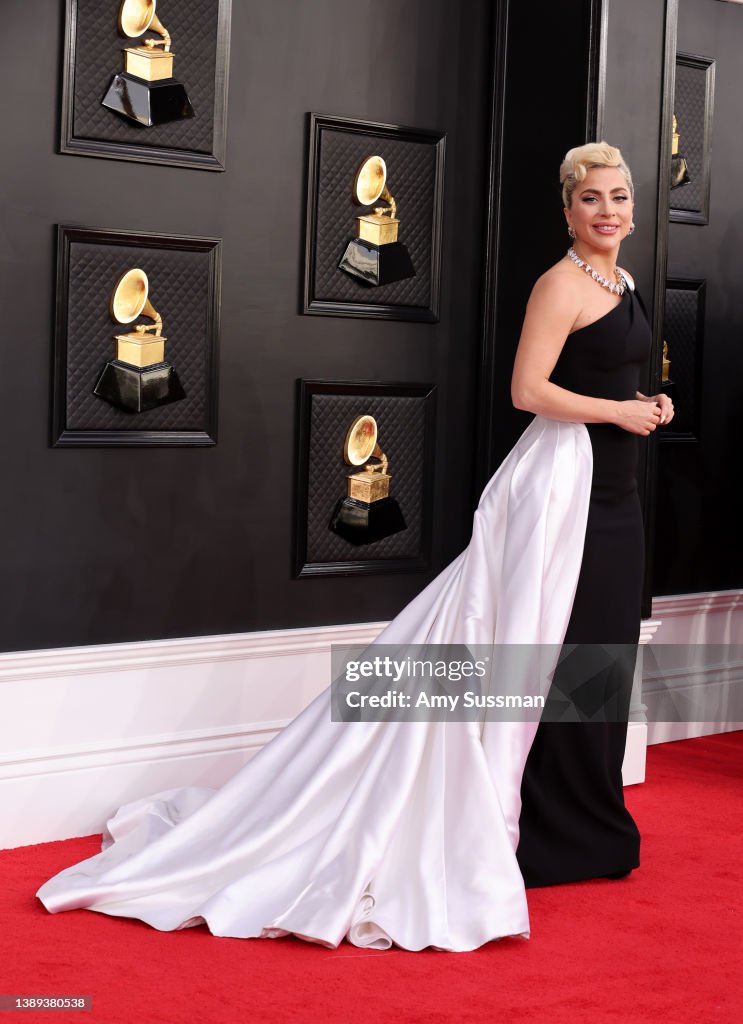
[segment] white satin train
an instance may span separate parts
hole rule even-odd
[[[466,951],[503,936],[530,936],[526,894],[516,859],[521,778],[537,722],[331,722],[329,687],[219,790],[182,786],[123,805],[105,826],[100,853],[55,875],[36,894],[50,913],[80,908],[141,920],[164,932],[205,923],[215,936],[274,937],[290,934],[335,948],[344,938],[361,947]],[[592,478],[592,447],[584,425],[537,418],[533,420],[485,488],[476,511],[470,544],[379,635],[373,643],[562,644],[567,627],[581,563]]]

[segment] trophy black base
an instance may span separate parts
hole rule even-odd
[[[337,503],[330,526],[332,530],[354,545],[368,544],[407,529],[407,527],[398,503],[395,498],[389,497],[370,503],[346,496]]]
[[[139,413],[186,398],[185,393],[175,370],[171,364],[164,362],[141,368],[118,360],[113,360],[107,363],[94,389],[94,394],[129,413]]]
[[[339,269],[343,270],[370,286],[378,286],[413,277],[416,272],[406,246],[398,241],[379,246],[357,238],[350,242],[339,265]]]
[[[130,120],[146,127],[194,117],[194,111],[183,84],[172,78],[154,82],[149,82],[125,72],[114,75],[101,104]]]

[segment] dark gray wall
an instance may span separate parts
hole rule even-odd
[[[510,394],[512,368],[526,305],[534,281],[564,254],[569,243],[563,214],[558,171],[565,151],[586,141],[586,125],[589,102],[590,50],[598,40],[591,33],[592,0],[574,0],[568,7],[545,0],[536,0],[528,4],[512,0],[509,5],[503,125],[502,129],[498,247],[490,394],[493,410],[493,432],[488,473],[500,463],[531,419],[531,414],[513,409]]]
[[[743,84],[743,8],[738,5],[697,0],[679,0],[678,50],[716,59],[709,224],[703,226],[674,223],[669,225],[668,276],[706,279],[706,316],[702,364],[700,437],[698,443],[666,443],[659,445],[655,550],[655,593],[662,594],[743,587],[743,548],[740,537],[743,503],[740,478],[742,431],[743,329],[743,287],[740,270],[743,254],[743,191],[740,184],[743,165],[743,136],[740,131]]]
[[[658,182],[661,145],[667,12],[665,0],[607,0],[608,20],[606,36],[604,107],[599,132],[605,139],[621,149],[632,171],[635,190],[634,219],[637,231],[622,245],[621,262],[633,275],[652,324],[656,299],[657,261],[662,258],[663,232],[658,233]],[[638,481],[643,508],[646,557],[642,615],[650,617],[654,582],[654,524],[657,507],[657,438],[641,442]],[[642,375],[640,390],[647,394],[656,394],[661,341],[656,336],[648,363]],[[660,333],[660,324],[655,324],[655,335]]]
[[[380,619],[392,616],[468,541],[471,524],[475,381],[479,344],[492,22],[490,0],[380,0],[234,3],[228,120],[227,171],[222,174],[56,154],[62,31],[60,0],[31,0],[4,10],[0,68],[5,137],[0,195],[0,278],[3,340],[0,352],[2,599],[0,650],[12,650]],[[56,223],[213,236],[224,239],[219,441],[215,449],[55,450],[48,446],[53,289],[53,227]],[[441,323],[434,325],[298,316],[304,217],[307,110],[446,130],[447,151]],[[302,377],[428,381],[439,385],[434,512],[434,566],[430,573],[339,579],[291,579],[295,458],[295,379]],[[29,25],[33,36],[33,74],[29,69]]]
[[[608,4],[608,26],[606,60],[605,100],[602,133],[606,140],[621,149],[632,171],[635,188],[635,233],[622,244],[621,262],[633,275],[649,310],[654,300],[655,242],[663,71],[663,56],[665,21],[665,0],[614,0]]]

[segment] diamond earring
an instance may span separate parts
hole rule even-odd
[[[576,235],[575,236],[575,231],[571,224],[568,227],[568,233],[571,239],[575,239]]]
[[[628,231],[628,236],[632,235],[634,233],[636,225],[632,222]]]

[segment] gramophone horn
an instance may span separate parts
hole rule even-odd
[[[376,421],[373,416],[367,414],[356,417],[347,433],[344,445],[344,460],[351,465],[362,465],[374,452],[377,447],[377,440],[378,430]]]
[[[384,191],[387,178],[387,170],[385,160],[380,156],[374,155],[367,158],[358,169],[354,183],[354,194],[358,202],[362,205],[369,206],[378,200]]]
[[[159,336],[162,326],[162,318],[152,305],[148,298],[149,285],[146,273],[141,268],[132,268],[124,273],[119,279],[112,292],[109,306],[111,318],[121,324],[131,323],[141,315],[147,316],[155,322],[156,332]]]
[[[140,36],[150,28],[162,36],[166,51],[170,49],[171,37],[156,15],[156,0],[123,0],[119,16],[119,26],[122,33],[130,38],[135,38]],[[147,45],[154,46],[155,40],[146,40]]]
[[[388,208],[380,207],[374,209],[376,215],[388,215],[394,220],[396,216],[397,204],[387,188],[387,168],[384,159],[378,155],[373,155],[364,160],[357,172],[354,184],[354,196],[361,205],[372,205],[380,198],[389,204]]]

